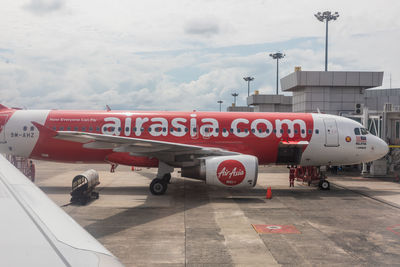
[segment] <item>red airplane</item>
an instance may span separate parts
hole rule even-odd
[[[382,157],[388,152],[388,146],[384,141],[368,132],[360,123],[344,117],[324,114],[292,113],[252,113],[214,112],[165,112],[129,111],[27,110],[11,109],[0,104],[0,152],[35,159],[63,162],[106,163],[158,168],[157,177],[150,183],[150,190],[153,194],[160,195],[165,193],[174,168],[181,168],[181,176],[204,180],[208,184],[225,187],[250,188],[256,186],[259,164],[284,164],[290,166],[304,166],[347,165],[373,161]],[[329,190],[329,182],[321,176],[320,187]]]

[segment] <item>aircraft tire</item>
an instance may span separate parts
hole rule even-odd
[[[321,190],[330,190],[330,183],[326,180],[322,180],[319,182],[319,186]]]
[[[150,190],[153,195],[162,195],[166,192],[168,185],[168,183],[164,180],[162,179],[156,178],[154,179],[153,179],[150,185]]]

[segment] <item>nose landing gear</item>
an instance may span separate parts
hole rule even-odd
[[[319,184],[318,184],[320,189],[323,190],[329,190],[330,188],[330,184],[327,180],[323,179],[322,178],[319,182]]]

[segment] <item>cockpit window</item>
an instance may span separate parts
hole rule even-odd
[[[355,128],[354,131],[355,135],[360,135],[360,129],[359,128]]]
[[[361,128],[361,134],[363,135],[367,135],[368,133],[368,132],[365,128]]]

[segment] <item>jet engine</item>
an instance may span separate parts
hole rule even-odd
[[[203,180],[208,184],[224,187],[247,188],[253,187],[257,184],[258,168],[258,160],[256,157],[248,155],[236,155],[232,156],[221,156],[201,158],[199,166],[189,167],[182,168],[181,177],[185,177]]]

